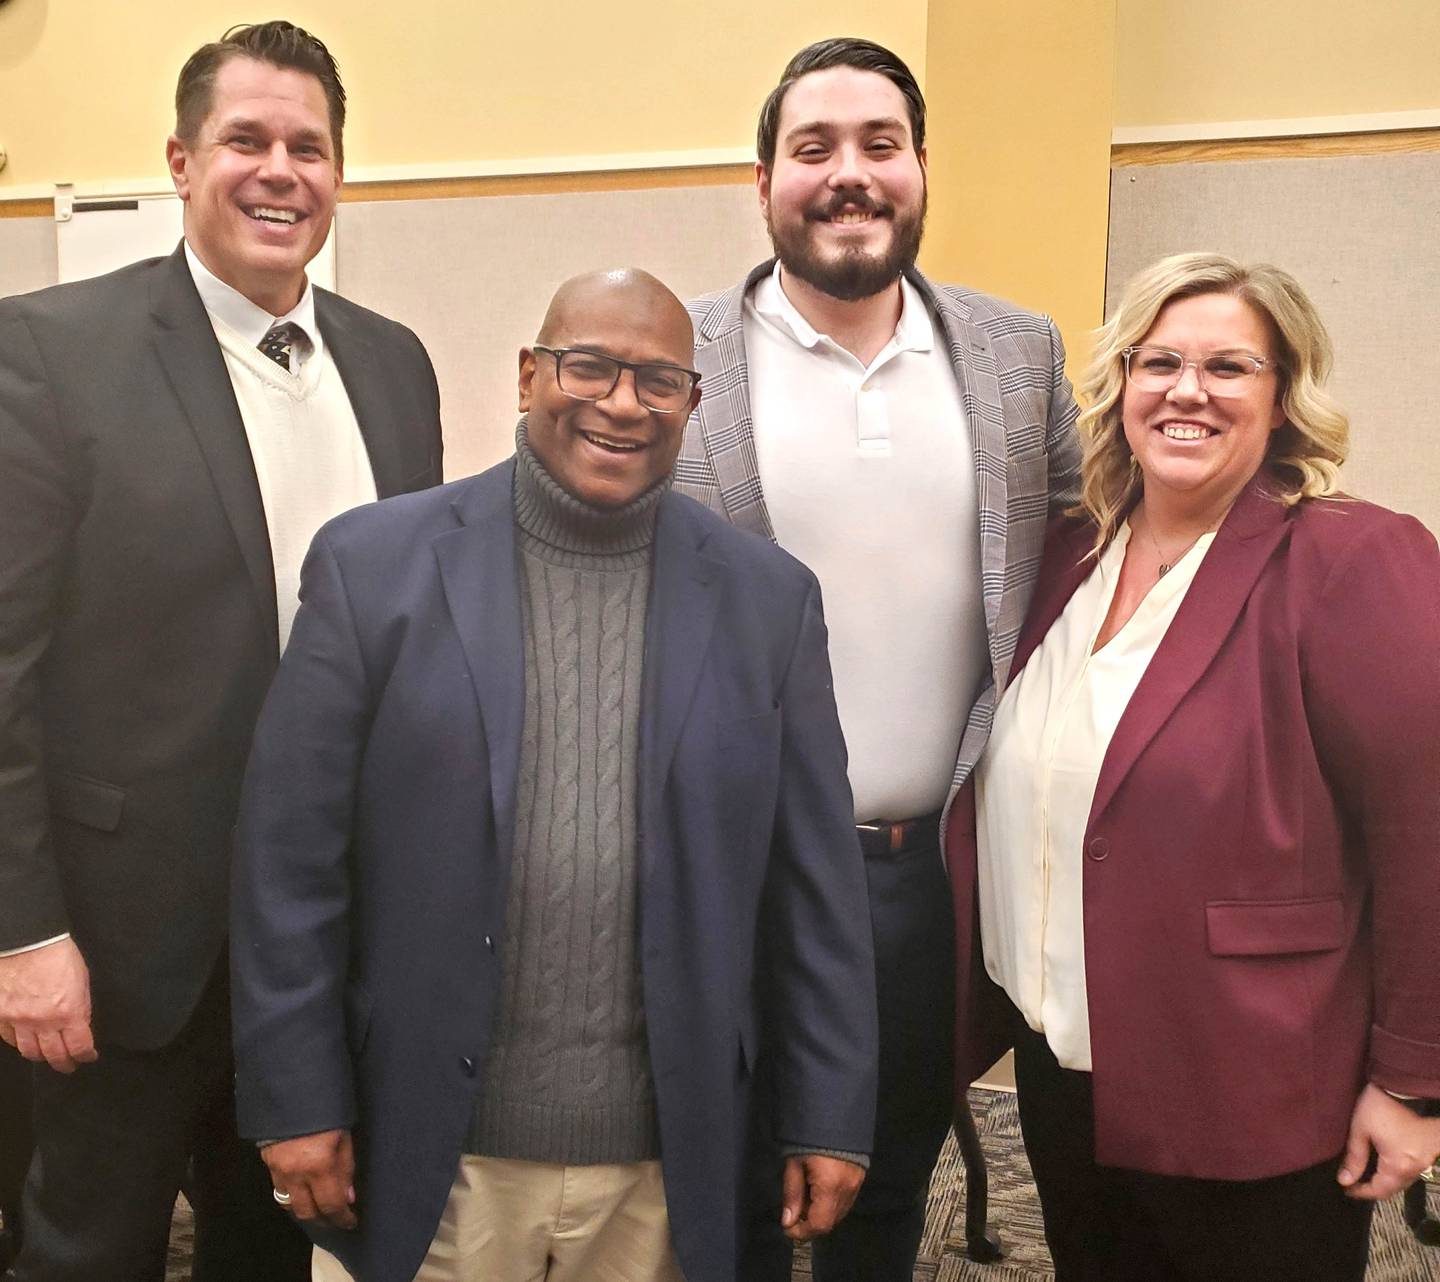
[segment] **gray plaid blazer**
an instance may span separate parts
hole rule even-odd
[[[907,275],[941,320],[974,442],[981,543],[981,581],[991,660],[991,679],[977,697],[959,745],[950,800],[968,776],[988,739],[998,690],[1003,690],[1039,568],[1047,520],[1079,499],[1079,445],[1074,429],[1077,410],[1063,367],[1064,347],[1052,321],[972,290],[933,284],[914,270]],[[689,421],[675,471],[675,488],[711,508],[738,526],[775,540],[758,473],[742,326],[742,305],[746,292],[773,268],[773,260],[756,267],[742,284],[688,304],[696,332],[695,366],[702,374],[703,397]]]

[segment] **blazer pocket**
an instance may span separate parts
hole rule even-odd
[[[101,831],[112,832],[118,828],[126,800],[125,790],[117,786],[82,776],[67,774],[55,774],[46,779],[50,813]]]
[[[1009,454],[1005,460],[1005,468],[1012,480],[1032,480],[1036,477],[1045,477],[1050,469],[1050,456],[1042,449],[1023,449],[1019,454]]]
[[[781,708],[777,705],[761,712],[720,722],[716,730],[716,743],[721,751],[734,750],[752,750],[758,745],[778,739],[781,713]]]
[[[1210,953],[1217,956],[1269,956],[1323,952],[1339,948],[1344,941],[1344,905],[1340,896],[1294,900],[1238,901],[1213,901],[1206,904],[1207,932]]]
[[[1049,460],[1047,451],[1038,450],[1007,457],[1007,490],[1019,493],[1044,493],[1048,491],[1048,474]]]
[[[398,493],[406,494],[424,490],[433,487],[436,483],[432,478],[434,474],[433,464],[427,464],[402,481]]]

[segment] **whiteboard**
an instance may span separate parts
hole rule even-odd
[[[534,338],[550,297],[559,282],[580,271],[634,264],[654,272],[684,299],[735,284],[771,250],[749,181],[731,184],[411,199],[361,199],[340,202],[332,237],[317,265],[332,257],[342,295],[412,327],[430,351],[441,389],[448,477],[479,471],[512,451],[516,416],[517,349]],[[52,215],[0,219],[0,297],[53,284],[62,277],[56,267],[57,229]],[[169,196],[172,223],[146,245],[137,243],[142,219],[160,217],[155,209],[87,212],[76,215],[63,238],[83,232],[85,218],[117,223],[117,231],[96,240],[126,246],[126,257],[92,261],[89,272],[106,271],[136,258],[172,252],[179,237],[178,199]]]
[[[174,250],[183,233],[183,202],[174,193],[75,201],[70,220],[56,222],[58,280],[63,283],[98,276],[143,259],[168,255]],[[322,249],[306,270],[311,282],[322,287],[335,290],[335,229],[333,225]]]

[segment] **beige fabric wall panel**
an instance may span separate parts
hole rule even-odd
[[[55,283],[58,278],[56,227],[53,216],[14,218],[0,217],[0,297],[29,292]]]
[[[1107,286],[1107,315],[1133,272],[1168,253],[1205,249],[1277,264],[1295,275],[1318,306],[1336,347],[1336,368],[1331,387],[1352,415],[1352,456],[1344,471],[1348,491],[1417,516],[1440,533],[1440,417],[1435,390],[1440,378],[1440,153],[1116,167],[1113,171]]]
[[[533,339],[556,285],[581,271],[635,265],[657,275],[683,299],[733,284],[770,251],[752,186],[732,186],[341,204],[337,212],[337,283],[344,296],[407,323],[422,338],[435,364],[442,396],[447,479],[471,474],[510,454],[516,417],[517,349]]]

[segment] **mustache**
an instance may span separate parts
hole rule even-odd
[[[863,191],[841,189],[827,199],[808,210],[806,216],[810,221],[828,221],[847,209],[869,214],[873,216],[886,217],[893,215],[894,209],[889,203],[875,199]]]

